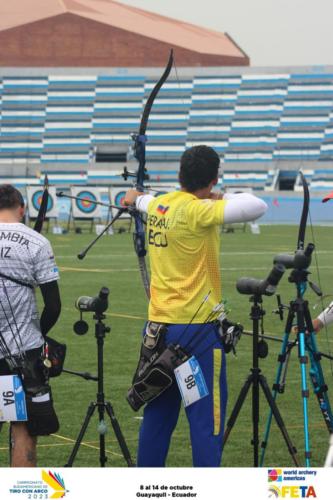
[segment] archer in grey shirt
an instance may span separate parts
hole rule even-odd
[[[0,222],[0,273],[30,285],[34,288],[27,287],[0,276],[0,331],[11,354],[17,354],[22,351],[40,347],[44,342],[41,330],[34,287],[58,280],[59,275],[51,245],[45,237],[21,223],[8,223]],[[6,356],[4,352],[0,347],[0,359]]]

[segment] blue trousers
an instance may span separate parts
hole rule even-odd
[[[216,327],[211,323],[205,325],[191,324],[181,337],[186,325],[169,325],[166,337],[166,344],[177,343],[181,335],[180,344],[184,347],[189,346],[188,352],[195,355],[198,360],[205,378],[209,395],[194,403],[185,409],[190,429],[193,466],[198,467],[216,467],[220,466],[222,454],[222,445],[227,398],[227,388],[225,354],[217,335]],[[169,448],[171,437],[177,423],[181,404],[181,397],[176,381],[172,386],[145,407],[143,420],[140,430],[137,463],[138,467],[164,467]]]

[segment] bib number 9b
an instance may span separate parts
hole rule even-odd
[[[208,395],[208,391],[202,370],[194,355],[192,357],[174,370],[176,379],[183,401],[185,407],[186,407],[198,401]]]

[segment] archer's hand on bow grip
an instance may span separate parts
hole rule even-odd
[[[135,204],[137,197],[142,195],[143,193],[139,191],[134,189],[131,189],[127,191],[123,200],[123,204],[126,206],[135,206]]]

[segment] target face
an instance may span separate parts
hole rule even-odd
[[[80,198],[83,198],[83,200],[75,200],[77,208],[82,212],[85,214],[89,214],[93,213],[96,209],[96,203],[93,203],[98,201],[96,196],[92,192],[86,191],[79,191],[76,196]]]
[[[43,194],[43,190],[38,190],[33,194],[31,199],[33,208],[37,211],[39,211],[42,201]],[[54,204],[53,199],[50,195],[48,198],[47,208],[47,212],[48,212],[53,209]]]
[[[114,204],[118,206],[125,206],[123,202],[126,194],[126,191],[120,191],[115,195],[114,200]]]

